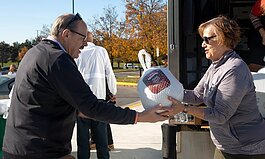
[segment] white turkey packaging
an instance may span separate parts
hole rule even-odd
[[[168,100],[168,96],[171,96],[176,99],[180,101],[184,100],[183,99],[183,96],[184,90],[182,85],[173,75],[168,68],[162,68],[154,67],[148,68],[148,66],[146,67],[144,63],[143,58],[139,58],[144,55],[145,55],[145,57],[149,58],[149,57],[145,51],[146,50],[140,50],[138,55],[140,63],[141,63],[144,69],[143,75],[141,77],[138,82],[138,88],[137,86],[139,96],[141,100],[142,104],[145,109],[161,104],[164,106],[171,106],[172,102]],[[148,61],[152,61],[149,59],[145,60]]]

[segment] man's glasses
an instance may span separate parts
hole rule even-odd
[[[209,44],[209,40],[210,40],[215,37],[216,37],[215,34],[214,36],[206,37],[207,36],[202,37],[203,41],[207,44]]]
[[[86,37],[86,35],[84,35],[72,29],[70,29],[68,28],[70,24],[71,24],[75,21],[78,20],[82,20],[82,19],[79,13],[76,13],[74,17],[69,21],[65,28],[65,29],[69,29],[70,31],[83,37],[83,41],[85,41]]]
[[[71,23],[72,23],[77,20],[82,20],[82,19],[79,13],[76,13],[74,17],[70,20],[64,29],[67,29]]]
[[[86,36],[78,32],[71,29],[69,29],[70,31],[79,35],[83,37],[83,41],[85,41],[86,37]]]

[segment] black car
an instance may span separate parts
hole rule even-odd
[[[11,90],[13,85],[14,85],[15,79],[15,75],[0,75],[0,99],[7,99],[9,98],[9,94]]]

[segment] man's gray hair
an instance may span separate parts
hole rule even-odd
[[[59,36],[60,33],[65,29],[66,29],[66,25],[68,29],[74,29],[76,26],[78,20],[73,22],[69,25],[69,22],[73,19],[75,15],[73,14],[65,14],[60,16],[54,21],[54,22],[51,29],[51,33],[50,33],[51,35],[56,37]]]

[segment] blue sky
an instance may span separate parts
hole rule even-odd
[[[72,13],[72,0],[0,0],[0,15],[1,19],[0,28],[0,42],[4,41],[7,43],[11,44],[16,41],[20,43],[25,41],[27,39],[31,40],[37,36],[37,30],[41,30],[43,25],[47,25],[50,26],[56,18],[58,16],[65,13]],[[125,15],[125,3],[121,0],[74,0],[74,11],[80,13],[85,22],[92,20],[94,16],[98,17],[104,15],[103,8],[107,8],[108,6],[115,7],[120,19],[124,19]]]

